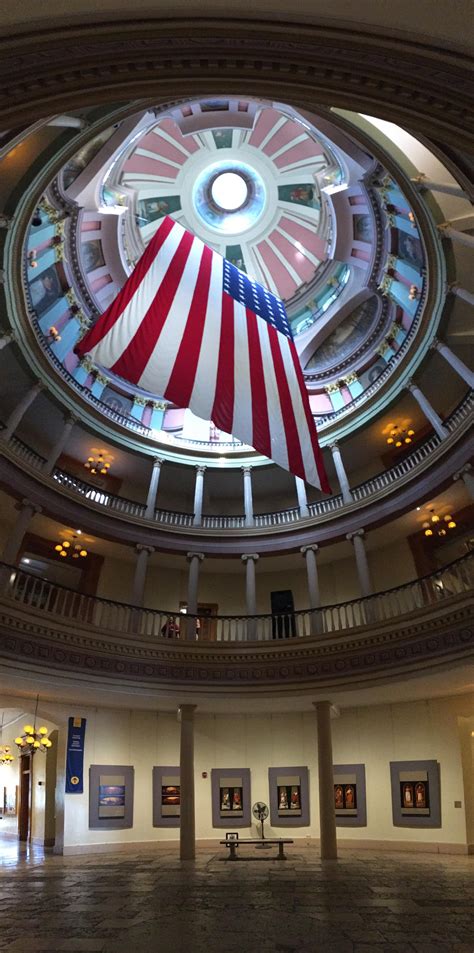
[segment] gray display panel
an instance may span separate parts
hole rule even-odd
[[[390,762],[393,824],[398,827],[425,828],[441,828],[440,771],[439,763],[435,760],[421,760],[419,761],[410,761]]]
[[[336,825],[342,827],[352,827],[367,826],[366,787],[365,764],[346,764],[344,765],[333,765],[334,803],[336,818]]]
[[[155,766],[152,773],[153,791],[153,827],[180,828],[180,766]]]
[[[214,828],[224,828],[228,830],[234,827],[238,828],[249,827],[251,822],[250,783],[250,768],[229,768],[227,769],[211,769],[212,810],[212,820]]]
[[[133,766],[107,765],[91,765],[89,771],[89,828],[99,830],[127,829],[133,827],[134,770]]]
[[[309,774],[307,766],[300,766],[296,767],[276,767],[269,768],[269,786],[270,822],[272,827],[300,827],[309,826],[310,822],[309,791]]]

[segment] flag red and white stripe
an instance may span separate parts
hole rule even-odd
[[[195,414],[237,438],[307,482],[329,493],[329,488],[297,353],[282,303],[170,218],[165,217],[119,295],[75,348],[80,357],[89,354],[92,361],[149,392],[162,396],[181,407],[189,407]]]

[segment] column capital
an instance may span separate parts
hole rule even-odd
[[[4,228],[7,229],[11,226],[13,219],[4,213],[0,213],[0,228]]]
[[[33,510],[33,513],[42,513],[42,507],[39,505],[26,498],[21,501],[21,505],[17,504],[18,508],[29,508]]]
[[[358,537],[361,538],[365,536],[365,530],[362,528],[359,529],[350,533],[346,534],[346,538],[348,541],[352,541],[353,539]]]
[[[177,711],[178,719],[183,715],[192,715],[198,706],[195,704],[191,704],[185,703],[179,705]]]
[[[32,389],[37,390],[35,391],[39,392],[46,389],[46,384],[39,378],[37,378],[35,384],[34,384]]]
[[[140,544],[135,544],[135,549],[137,553],[145,552],[149,555],[151,555],[155,552],[155,548],[151,546]]]
[[[452,477],[453,481],[458,481],[456,480],[462,479],[463,476],[467,474],[471,474],[473,468],[471,463],[467,463],[462,466],[459,470],[454,473]]]
[[[0,337],[0,341],[5,343],[6,344],[11,342],[12,341],[16,340],[16,337],[15,332],[13,329],[9,329],[1,334]]]
[[[251,465],[246,465],[241,467],[242,471],[244,474],[251,473],[253,468]]]
[[[329,444],[328,443],[328,447],[331,451],[340,449],[339,448],[339,444],[337,440],[336,440]]]
[[[419,388],[415,381],[411,378],[409,378],[406,382],[405,386],[408,391],[413,392],[416,390],[419,391]]]
[[[311,544],[300,547],[300,552],[304,557],[308,551],[318,552],[319,550],[319,545],[317,544]]]
[[[430,343],[430,349],[437,350],[439,350],[443,345],[443,343],[438,337],[434,336]]]
[[[192,561],[196,557],[201,563],[204,559],[206,554],[199,552],[189,552],[185,554],[188,561]]]
[[[65,424],[69,424],[72,426],[78,422],[78,416],[73,413],[71,413],[64,417]]]
[[[164,461],[163,458],[159,457],[160,456],[156,456],[151,459],[153,460],[152,465],[154,468],[156,467],[160,468]]]
[[[437,227],[439,231],[444,232],[448,229],[449,229],[454,227],[452,222],[450,221],[446,221],[442,223],[438,223]]]
[[[255,562],[260,558],[259,554],[253,553],[249,554],[245,554],[241,555],[241,559],[245,564],[248,560],[252,560]]]
[[[195,468],[197,474],[204,474],[207,468],[207,466],[205,465],[196,465]]]

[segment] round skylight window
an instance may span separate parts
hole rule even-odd
[[[217,206],[225,211],[235,211],[243,205],[248,196],[248,187],[246,182],[242,176],[234,172],[224,172],[215,178],[211,188],[212,197]]]

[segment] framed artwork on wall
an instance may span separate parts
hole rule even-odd
[[[181,801],[180,766],[154,766],[152,774],[153,798],[153,827],[180,828]]]
[[[8,786],[4,786],[3,793],[3,816],[16,816],[18,812],[18,785],[12,785]]]
[[[89,771],[89,829],[101,830],[127,829],[133,827],[134,768],[130,766],[104,765],[91,765]]]
[[[394,826],[411,827],[441,827],[440,778],[440,770],[438,762],[433,760],[421,761],[390,762],[393,822]]]
[[[310,817],[309,802],[309,772],[306,766],[293,767],[269,768],[269,789],[270,811],[270,822],[272,826],[289,827],[295,827],[308,826]]]
[[[213,828],[225,828],[229,826],[229,822],[235,827],[249,827],[251,823],[250,780],[250,769],[212,769],[211,774],[212,808]]]
[[[367,826],[365,764],[353,764],[351,765],[333,765],[334,799],[334,808],[336,816],[336,825],[346,827]]]

